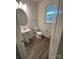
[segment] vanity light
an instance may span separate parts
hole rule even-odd
[[[26,4],[23,4],[23,10],[26,11]]]
[[[27,8],[26,4],[24,4],[21,2],[18,3],[16,0],[16,9],[19,8],[25,11],[26,11],[26,6]]]
[[[22,2],[19,2],[19,5],[22,6],[23,6]]]

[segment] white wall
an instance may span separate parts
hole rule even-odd
[[[44,33],[48,35],[52,34],[51,33],[51,29],[54,31],[55,25],[55,23],[51,24],[45,24],[45,23],[44,19],[45,21],[44,17],[45,11],[45,7],[50,4],[58,5],[57,4],[57,0],[44,0],[40,2],[38,6],[38,22],[40,30]],[[52,28],[53,28],[54,29],[52,29]]]
[[[38,11],[37,6],[38,8],[37,4],[30,0],[18,0],[20,1],[24,4],[26,4],[26,12],[28,20],[28,24],[25,26],[23,27],[32,29],[33,27],[33,22],[38,19],[38,15],[37,17],[38,13]],[[22,26],[21,28],[23,28]]]
[[[47,35],[50,35],[51,33],[51,28],[53,31],[54,33],[55,23],[52,24],[54,25],[50,24],[45,24],[44,17],[45,9],[46,5],[50,4],[51,3],[57,5],[57,0],[40,0],[42,1],[38,4],[37,4],[30,0],[19,0],[23,3],[26,4],[27,8],[26,7],[26,12],[28,19],[29,22],[28,22],[27,26],[24,26],[24,27],[32,29],[33,28],[33,24],[35,21],[36,25],[38,22],[38,25],[41,31]],[[53,28],[54,29],[52,29],[52,28]]]

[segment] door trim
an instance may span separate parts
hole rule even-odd
[[[17,13],[16,15],[16,43],[20,53],[22,59],[26,59],[26,50],[24,46],[24,43],[22,42],[23,38],[20,28],[20,26],[18,22]]]

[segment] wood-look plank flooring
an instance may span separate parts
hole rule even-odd
[[[41,39],[37,39],[39,38],[34,37],[30,39],[30,43],[27,44],[26,49],[26,55],[27,53],[26,57],[27,55],[27,59],[48,59],[48,55],[49,43],[50,39],[43,36],[43,38]]]

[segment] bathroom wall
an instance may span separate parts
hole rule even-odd
[[[54,25],[50,24],[45,24],[44,17],[45,9],[46,5],[51,4],[57,4],[57,0],[40,0],[42,1],[38,3],[38,4],[34,2],[31,0],[18,0],[20,1],[25,4],[26,4],[26,8],[27,6],[26,11],[26,13],[28,18],[28,22],[29,21],[27,25],[25,26],[24,27],[32,29],[33,28],[33,24],[36,23],[36,25],[38,25],[41,31],[48,36],[51,34],[51,28],[53,31],[54,33],[55,23],[52,24]],[[53,28],[54,29],[52,29],[52,28]]]
[[[25,26],[23,27],[28,28],[32,29],[33,27],[34,21],[37,21],[38,17],[37,14],[38,16],[38,5],[32,1],[30,0],[18,0],[20,1],[24,4],[26,4],[26,13],[28,20],[28,24]]]
[[[50,4],[52,4],[57,5],[58,1],[57,3],[58,0],[42,0],[38,5],[38,22],[40,30],[44,33],[45,33],[46,36],[49,36],[51,33],[51,29],[52,29],[54,33],[55,23],[50,24],[46,24],[44,20],[45,20],[44,17],[45,11],[45,7]]]

